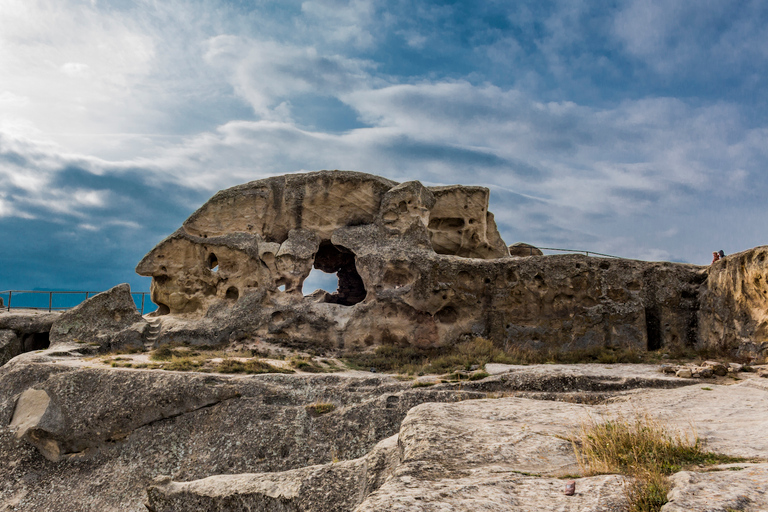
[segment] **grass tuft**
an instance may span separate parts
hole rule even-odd
[[[631,418],[619,417],[603,422],[593,420],[583,423],[576,438],[572,440],[576,457],[583,472],[587,475],[621,473],[632,477],[634,482],[628,485],[627,492],[631,512],[657,512],[666,501],[669,485],[665,477],[686,467],[697,465],[708,465],[741,461],[741,459],[704,451],[700,441],[693,432],[683,432],[670,428],[660,420],[646,414]]]
[[[305,409],[311,417],[318,417],[322,415],[327,414],[335,410],[335,406],[333,403],[323,402],[317,402],[306,406],[305,405]]]

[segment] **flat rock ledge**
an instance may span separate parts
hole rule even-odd
[[[576,479],[576,495],[567,497],[563,491],[568,478],[580,471],[568,437],[583,421],[645,413],[665,419],[671,426],[686,431],[694,427],[710,451],[765,460],[768,442],[763,434],[768,424],[768,395],[765,388],[748,381],[733,385],[690,386],[671,390],[640,390],[597,406],[520,398],[482,399],[448,403],[425,403],[409,410],[397,435],[379,444],[365,458],[279,473],[219,476],[185,483],[166,481],[149,488],[147,505],[150,511],[192,510],[343,511],[367,512],[424,511],[614,511],[626,510],[626,477],[611,474]],[[766,463],[746,463],[713,468],[707,472],[680,472],[672,477],[673,488],[663,511],[766,510]]]

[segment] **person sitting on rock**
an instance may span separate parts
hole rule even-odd
[[[712,264],[713,264],[720,259],[720,256],[718,252],[713,252],[713,257]]]
[[[721,259],[724,259],[726,255],[725,254],[723,250],[722,249],[718,252],[720,260]]]

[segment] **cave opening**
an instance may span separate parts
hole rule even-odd
[[[316,254],[313,267],[327,274],[336,274],[337,284],[335,291],[331,293],[327,288],[332,288],[333,276],[313,276],[310,282],[320,284],[320,288],[327,291],[323,302],[351,306],[364,300],[367,293],[362,279],[356,270],[354,253],[343,247],[334,245],[328,241],[324,241],[320,246]]]
[[[647,337],[647,350],[652,351],[659,350],[662,346],[662,333],[660,312],[658,306],[645,307],[645,314]]]
[[[39,333],[32,333],[23,338],[22,345],[22,352],[27,352],[46,349],[50,346],[49,332],[41,332]]]

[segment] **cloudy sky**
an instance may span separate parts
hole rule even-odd
[[[641,259],[708,263],[716,248],[731,253],[768,243],[768,99],[768,4],[762,0],[471,1],[383,0],[0,0],[0,289],[103,289],[128,281],[136,291],[148,290],[149,282],[132,271],[139,259],[216,191],[243,182],[283,173],[327,169],[361,170],[401,181],[417,179],[428,185],[462,183],[491,187],[492,208],[506,243],[524,241],[541,246],[583,249]]]

